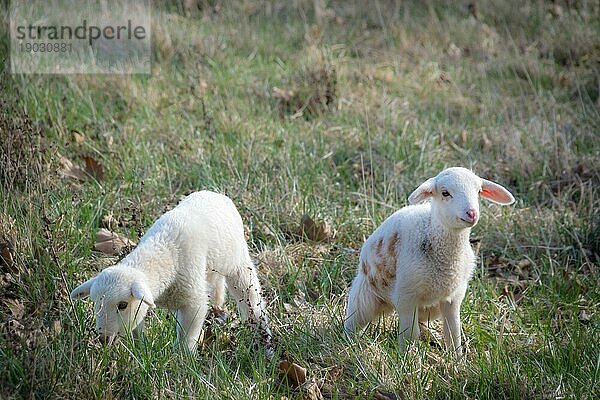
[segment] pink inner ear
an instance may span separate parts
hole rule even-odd
[[[481,194],[482,197],[487,198],[491,200],[496,200],[498,193],[488,189],[482,189]]]
[[[435,185],[434,178],[431,178],[422,184],[410,195],[408,200],[410,204],[415,204],[421,202],[435,194]]]
[[[512,204],[514,201],[514,197],[505,189],[503,187],[492,182],[485,182],[481,192],[481,196],[491,201],[495,202],[499,204]]]
[[[429,197],[431,197],[434,193],[433,191],[425,190],[424,190],[410,196],[409,201],[411,204],[416,203],[418,203],[423,201]]]

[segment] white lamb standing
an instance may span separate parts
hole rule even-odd
[[[185,345],[190,351],[195,351],[207,312],[210,294],[215,307],[223,307],[226,285],[238,304],[243,318],[248,318],[257,325],[269,353],[270,332],[267,314],[261,292],[261,286],[245,240],[242,219],[234,204],[227,196],[209,191],[201,191],[188,195],[172,210],[161,216],[141,239],[139,245],[126,257],[117,264],[107,268],[72,291],[71,299],[82,299],[89,296],[94,303],[97,330],[103,342],[110,343],[119,335],[132,331],[137,337],[144,328],[143,320],[149,308],[159,306],[175,311],[177,322],[177,342]]]
[[[444,336],[447,348],[455,351],[458,355],[462,354],[461,340],[460,309],[475,263],[475,258],[469,239],[471,229],[479,220],[479,196],[504,206],[513,203],[515,198],[503,186],[479,177],[469,170],[460,167],[446,169],[423,183],[411,194],[408,200],[411,205],[401,208],[385,220],[364,243],[360,253],[358,273],[350,288],[346,313],[345,332],[350,335],[360,330],[369,322],[381,315],[395,309],[399,317],[399,341],[403,351],[412,339],[420,337],[419,322],[443,318]]]

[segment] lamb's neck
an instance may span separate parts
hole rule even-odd
[[[172,275],[174,271],[173,266],[176,262],[176,256],[173,252],[173,249],[163,244],[153,241],[152,243],[142,242],[125,258],[120,262],[122,266],[136,269],[143,275],[147,285],[149,286],[153,295],[156,299],[160,297],[169,285],[172,279]]]
[[[443,224],[440,217],[434,212],[432,214],[428,236],[429,240],[433,246],[433,248],[443,248],[447,251],[456,251],[457,253],[462,252],[465,247],[469,245],[469,241],[471,228],[450,228]]]
[[[469,243],[470,232],[470,228],[456,229],[448,229],[443,226],[432,226],[429,232],[429,237],[433,244],[439,244],[449,249],[455,248],[458,249],[462,249],[464,245]]]

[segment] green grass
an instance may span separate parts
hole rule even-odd
[[[598,398],[600,363],[600,290],[598,270],[600,247],[600,102],[599,97],[600,11],[594,2],[479,2],[475,19],[464,4],[378,1],[366,8],[359,2],[328,2],[330,12],[318,26],[311,2],[207,2],[203,9],[185,17],[180,2],[155,2],[152,76],[22,76],[10,74],[7,28],[0,30],[0,242],[11,246],[14,262],[0,264],[0,398],[302,398],[303,394],[278,378],[278,359],[284,355],[304,367],[326,398],[372,398],[378,391],[399,398]],[[251,329],[235,320],[217,327],[195,356],[174,350],[175,322],[165,310],[149,315],[144,340],[101,347],[94,336],[91,304],[70,302],[68,293],[85,279],[119,259],[93,251],[95,233],[108,213],[121,223],[112,229],[135,240],[183,195],[202,188],[226,192],[237,205],[248,228],[249,242],[264,286],[278,349],[274,360],[267,360]],[[355,272],[361,243],[389,214],[406,203],[407,196],[423,180],[452,165],[463,165],[508,187],[519,199],[514,207],[482,206],[482,220],[472,233],[481,240],[477,267],[461,312],[468,349],[465,360],[456,364],[443,350],[439,325],[407,355],[398,351],[396,323],[393,317],[372,324],[362,336],[352,343],[340,336],[347,289]],[[88,155],[103,165],[104,179],[73,180],[60,175],[59,153],[81,166]],[[329,224],[333,238],[320,245],[294,237],[304,213]],[[277,98],[273,87],[295,91],[291,100]],[[329,84],[335,86],[335,97],[328,106],[323,99]],[[83,143],[75,141],[74,131],[84,135]]]

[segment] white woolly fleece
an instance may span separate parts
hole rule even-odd
[[[420,185],[409,197],[410,205],[398,210],[384,221],[365,242],[360,252],[358,273],[350,288],[346,313],[345,330],[349,335],[360,330],[369,322],[383,313],[396,310],[400,319],[399,341],[404,348],[411,339],[419,336],[419,321],[443,317],[446,345],[458,353],[462,352],[459,312],[474,265],[475,259],[469,240],[470,230],[479,220],[479,196],[500,204],[510,204],[515,200],[510,193],[500,185],[479,177],[467,169],[456,167],[447,169]]]
[[[176,207],[159,218],[142,238],[136,248],[115,266],[106,269],[71,292],[71,298],[84,298],[89,295],[95,304],[97,331],[110,341],[130,328],[139,331],[143,328],[143,319],[149,307],[159,306],[176,312],[178,341],[183,341],[188,349],[195,350],[208,309],[209,296],[213,295],[213,303],[219,307],[223,305],[226,284],[239,305],[242,315],[259,325],[261,334],[268,344],[270,337],[268,320],[258,278],[245,241],[242,219],[232,201],[226,196],[208,191],[202,191],[191,194],[181,201]]]

